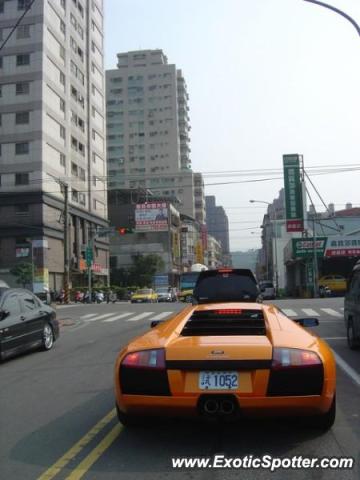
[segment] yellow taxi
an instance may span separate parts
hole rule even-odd
[[[145,289],[140,289],[135,292],[131,297],[131,303],[155,303],[158,301],[158,297],[156,292],[152,289],[148,288],[143,288]]]
[[[347,289],[347,284],[346,280],[343,276],[335,274],[330,274],[328,275],[322,276],[319,280],[319,287],[328,287],[331,291],[331,292],[335,294],[340,293],[344,293]]]

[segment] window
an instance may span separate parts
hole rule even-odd
[[[73,189],[72,190],[72,201],[78,202],[79,200],[79,192],[77,190]]]
[[[17,125],[24,124],[28,124],[29,122],[29,118],[30,114],[27,110],[27,112],[17,112],[15,116],[15,122]]]
[[[30,83],[28,82],[19,82],[21,83],[16,83],[16,95],[29,94],[30,87]]]
[[[25,311],[32,311],[37,309],[38,307],[37,301],[35,299],[31,294],[25,293],[26,294],[22,294],[22,298],[23,304],[25,308]]]
[[[28,185],[29,183],[29,173],[16,173],[15,176],[15,185]]]
[[[61,84],[65,86],[65,74],[61,71],[60,70],[59,79]]]
[[[60,47],[59,54],[61,58],[65,60],[65,47],[62,45],[60,45]]]
[[[17,39],[22,39],[31,37],[30,36],[30,25],[19,25],[17,28],[16,32],[17,36]]]
[[[4,0],[0,0],[0,13],[4,13]]]
[[[63,112],[65,112],[65,102],[61,97],[60,99],[60,110]]]
[[[60,153],[60,165],[64,167],[65,167],[66,163],[66,159],[65,154],[61,153]]]
[[[17,5],[18,10],[24,10],[30,6],[31,2],[31,0],[18,0],[18,7]]]
[[[65,140],[66,132],[65,128],[61,125],[60,126],[60,136],[63,140],[64,138]]]
[[[15,154],[17,155],[28,154],[29,152],[29,143],[27,142],[22,142],[20,143],[16,143],[15,146]]]
[[[64,21],[62,20],[60,20],[60,28],[61,32],[65,35],[66,31],[66,27]]]
[[[2,305],[2,309],[10,312],[10,316],[14,316],[22,314],[21,313],[21,307],[18,298],[17,294],[13,294],[11,295],[6,297],[5,300]],[[0,4],[0,12],[1,10],[1,2]]]
[[[15,215],[24,215],[24,216],[29,214],[29,205],[27,204],[20,204],[15,206]]]
[[[25,66],[30,64],[30,54],[21,54],[16,56],[16,65],[19,66]]]

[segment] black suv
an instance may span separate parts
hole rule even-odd
[[[199,276],[196,283],[193,294],[193,300],[195,304],[209,303],[232,302],[252,302],[261,301],[260,290],[254,275],[250,269],[241,269],[221,268],[217,270],[202,271]]]
[[[347,333],[347,338],[350,349],[355,349],[360,348],[360,260],[355,265],[348,281],[348,286],[344,302],[344,316]]]

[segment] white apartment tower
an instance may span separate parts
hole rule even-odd
[[[63,223],[64,197],[61,182],[66,182],[69,192],[69,254],[73,286],[81,285],[84,275],[83,251],[97,227],[107,225],[107,209],[104,72],[103,67],[103,0],[34,0],[0,0],[0,46],[24,11],[30,8],[0,53],[0,270],[3,277],[17,261],[34,261],[34,283],[58,289],[62,287],[64,268],[64,227]],[[94,275],[107,277],[108,259],[108,247],[105,241],[94,239]]]
[[[189,138],[188,94],[185,80],[181,71],[173,64],[168,64],[167,58],[162,50],[142,50],[118,54],[118,68],[106,71],[107,135],[108,152],[107,157],[109,181],[108,185],[110,189],[123,188],[149,188],[155,195],[177,197],[182,203],[177,207],[183,213],[195,218],[194,174],[191,169]]]

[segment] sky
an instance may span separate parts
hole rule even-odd
[[[300,0],[104,0],[105,14],[105,68],[116,68],[116,53],[140,49],[163,49],[170,62],[182,70],[188,86],[191,130],[191,155],[193,171],[204,172],[206,195],[216,195],[217,204],[224,206],[230,221],[230,246],[232,251],[261,247],[260,226],[267,206],[263,204],[249,204],[251,198],[271,203],[283,186],[282,170],[282,154],[296,153],[303,154],[305,169],[319,166],[360,165],[360,36],[347,20],[328,9]],[[348,202],[360,206],[359,184],[360,171],[310,176],[326,204],[334,203],[339,210]],[[332,5],[341,9],[360,23],[360,2],[356,0],[326,0]],[[324,210],[318,197],[312,192],[312,196],[319,211]],[[210,184],[232,182],[225,185]],[[267,169],[278,169],[275,173]]]

